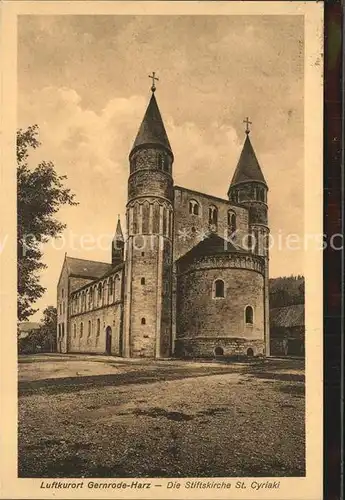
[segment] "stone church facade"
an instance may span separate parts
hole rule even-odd
[[[173,176],[174,156],[157,103],[153,86],[152,95],[129,157],[128,198],[126,209],[126,229],[124,237],[119,220],[110,252],[112,261],[108,263],[65,257],[57,288],[58,327],[57,336],[57,351],[64,353],[95,353],[126,357],[168,358],[172,356],[204,357],[242,355],[269,355],[268,252],[267,185],[250,140],[248,127],[242,151],[225,199],[174,185]]]

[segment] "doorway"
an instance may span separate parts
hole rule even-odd
[[[106,354],[110,355],[111,353],[112,335],[112,331],[110,326],[109,325],[106,329]]]

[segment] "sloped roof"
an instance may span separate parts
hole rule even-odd
[[[122,262],[114,266],[111,266],[109,270],[101,277],[101,279],[105,278],[115,272],[123,268],[124,266],[124,262]]]
[[[249,137],[249,134],[247,134],[241,154],[236,168],[231,182],[231,187],[239,183],[253,181],[261,182],[267,185]]]
[[[96,279],[102,277],[107,271],[111,269],[112,265],[109,263],[76,258],[66,256],[66,262],[68,267],[68,271],[69,275],[88,278],[92,278]]]
[[[304,304],[297,304],[299,305],[294,305],[277,308],[270,309],[270,325],[272,328],[277,327],[282,327],[289,328],[293,327],[304,326],[305,322],[305,309]]]
[[[155,144],[160,145],[172,152],[171,148],[156,99],[154,94],[152,94],[150,101],[145,114],[134,143],[133,146],[132,153],[137,147],[148,144]]]
[[[250,253],[239,246],[229,241],[222,238],[215,233],[211,233],[210,236],[201,241],[196,245],[189,251],[178,259],[178,261],[195,257],[210,255],[216,255],[234,253],[239,253],[248,254]]]

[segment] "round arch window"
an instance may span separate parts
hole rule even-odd
[[[254,352],[252,348],[248,348],[247,351],[247,355],[248,357],[252,357],[254,356]]]
[[[246,306],[245,311],[245,323],[251,325],[253,324],[253,318],[254,314],[253,309],[251,306]]]
[[[222,347],[218,346],[217,346],[214,351],[214,352],[216,356],[220,356],[224,355],[224,349]]]
[[[225,296],[225,290],[224,281],[221,279],[217,279],[214,283],[214,288],[213,290],[214,294],[214,298],[224,298]]]

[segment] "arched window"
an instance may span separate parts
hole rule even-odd
[[[230,211],[228,211],[228,226],[231,234],[236,231],[237,226],[236,221],[236,215],[234,212]]]
[[[248,324],[253,324],[253,308],[250,306],[246,306],[245,311],[245,323]]]
[[[145,285],[145,279],[143,276],[141,279],[141,285]]]
[[[250,357],[254,356],[254,352],[252,348],[248,348],[247,352],[247,356]]]
[[[113,277],[110,277],[109,282],[109,295],[113,295]]]
[[[164,155],[162,153],[158,153],[157,157],[158,169],[163,170],[164,168]]]
[[[216,207],[214,206],[210,206],[209,209],[209,224],[213,225],[217,225],[218,219],[218,211]]]
[[[193,215],[199,215],[199,205],[197,201],[195,200],[190,200],[189,203],[189,213]]]
[[[115,300],[119,300],[120,296],[120,278],[118,274],[114,277],[114,298]]]
[[[141,324],[144,325],[146,324],[146,319],[147,318],[143,317],[141,319]]]
[[[155,234],[159,233],[160,217],[160,208],[159,204],[155,203],[153,205],[152,224],[152,232]]]
[[[91,288],[89,292],[89,308],[92,309],[93,307],[94,294],[93,293],[93,288]]]
[[[144,234],[148,234],[149,232],[149,228],[150,210],[150,206],[148,202],[146,200],[141,207],[142,213],[142,233]]]
[[[247,236],[247,250],[249,251],[253,251],[255,244],[255,236],[251,233],[250,232]]]
[[[166,235],[167,233],[167,225],[168,211],[166,207],[164,205],[163,210],[163,222],[162,226],[163,235]]]
[[[169,172],[169,159],[167,155],[164,155],[164,171]]]
[[[100,334],[100,319],[97,319],[97,336],[101,335]]]
[[[76,338],[76,324],[74,324],[73,327],[73,337]]]
[[[218,279],[214,281],[214,298],[224,298],[225,294],[224,280]]]
[[[99,307],[102,303],[102,283],[99,283],[98,288],[98,292],[97,303]]]
[[[83,336],[83,322],[81,322],[80,325],[80,338],[84,337]]]
[[[91,322],[89,319],[88,324],[88,337],[90,337],[92,332]]]
[[[260,187],[258,187],[257,190],[257,196],[259,201],[265,202],[265,192],[264,188]]]
[[[215,355],[220,356],[224,354],[224,349],[222,347],[218,346],[217,346],[214,351]]]

